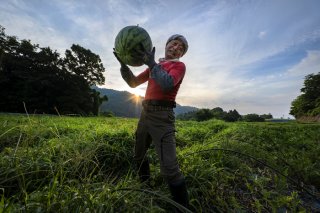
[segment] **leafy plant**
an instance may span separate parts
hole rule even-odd
[[[152,176],[151,188],[139,183],[132,159],[137,119],[131,119],[111,117],[74,117],[11,115],[1,114],[0,119],[0,197],[0,211],[7,212],[62,212],[170,212],[178,204],[171,200],[170,193],[160,174],[159,161],[153,149],[146,153],[150,156]],[[282,123],[264,123],[244,122],[231,123],[215,120],[202,122],[192,121],[176,121],[177,152],[178,160],[186,179],[190,200],[190,211],[197,212],[274,212],[280,211],[299,212],[317,211],[319,203],[320,173],[319,155],[320,149],[320,124]]]

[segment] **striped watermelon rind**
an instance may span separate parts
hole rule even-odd
[[[151,51],[153,46],[152,43],[151,39],[148,33],[144,28],[137,26],[127,26],[120,30],[115,39],[115,50],[119,58],[126,64],[132,66],[139,66],[143,65],[143,61],[141,58],[137,57],[137,51],[141,50],[142,51],[140,44],[141,43],[145,49],[147,51]]]

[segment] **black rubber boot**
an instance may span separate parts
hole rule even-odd
[[[137,165],[138,167],[138,172],[141,183],[143,183],[147,182],[148,186],[149,185],[150,177],[150,169],[149,162],[150,161],[146,160],[142,162]]]
[[[186,184],[184,179],[181,180],[181,181],[173,183],[169,183],[169,188],[174,201],[187,208],[189,208],[189,201],[187,189]],[[176,212],[185,212],[181,210],[180,210],[177,208],[176,207]]]

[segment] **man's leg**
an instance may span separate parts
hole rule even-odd
[[[180,170],[178,162],[176,156],[176,146],[174,133],[169,133],[162,138],[161,143],[162,155],[162,160],[160,161],[161,167],[161,171],[163,175],[166,179],[168,183],[169,188],[174,201],[178,203],[187,208],[188,208],[189,204],[188,194],[185,179],[183,175]]]
[[[154,122],[150,126],[150,131],[155,147],[158,156],[160,160],[160,167],[161,173],[167,182],[174,201],[186,207],[188,207],[189,202],[188,198],[188,194],[185,182],[184,177],[180,170],[176,155],[176,149],[175,132],[173,116],[172,112],[159,112],[154,114]]]
[[[174,201],[178,203],[187,208],[189,207],[189,201],[187,189],[185,180],[184,178],[176,182],[174,182],[168,183],[170,191]],[[179,212],[178,208],[177,211]]]
[[[149,180],[150,176],[150,170],[149,163],[148,159],[146,155],[148,149],[151,143],[151,137],[148,132],[147,129],[147,125],[145,119],[145,115],[144,111],[142,111],[140,119],[138,125],[136,133],[136,140],[134,154],[135,152],[134,159],[137,165],[138,173],[141,182],[145,182]]]

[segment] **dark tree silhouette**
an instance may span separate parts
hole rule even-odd
[[[49,113],[70,114],[93,115],[98,115],[99,111],[99,107],[103,101],[107,101],[107,97],[100,97],[98,92],[91,88],[97,84],[103,84],[105,80],[103,73],[105,70],[99,56],[84,48],[78,45],[72,45],[71,50],[66,50],[66,56],[63,58],[49,47],[42,47],[32,44],[30,40],[23,40],[19,41],[16,36],[6,36],[4,28],[0,26],[0,98],[0,112],[13,112],[24,113],[26,109],[30,113]]]

